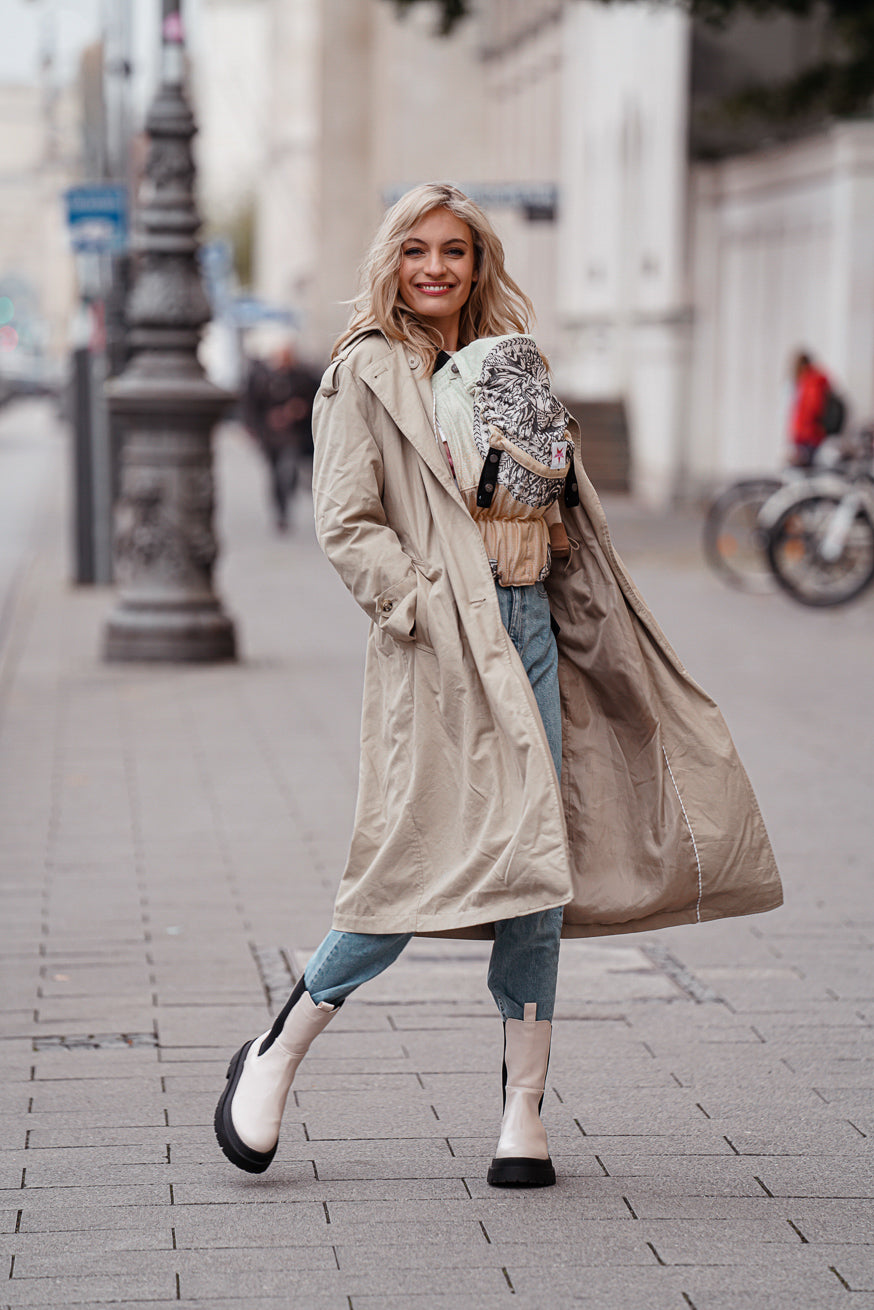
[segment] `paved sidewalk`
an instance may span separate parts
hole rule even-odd
[[[243,438],[231,428],[219,440],[224,550],[219,587],[239,625],[243,662],[223,668],[106,667],[97,658],[110,592],[68,588],[63,469],[55,468],[40,513],[40,539],[0,635],[0,948],[2,955],[0,1126],[0,1307],[136,1305],[353,1310],[570,1310],[709,1310],[874,1307],[874,1125],[871,674],[874,596],[843,612],[811,613],[782,598],[731,594],[700,565],[693,518],[661,522],[608,501],[619,548],[688,667],[720,700],[758,791],[787,885],[787,907],[769,916],[566,946],[563,955],[553,1057],[544,1109],[560,1185],[536,1194],[501,1193],[484,1184],[500,1114],[500,1025],[485,983],[485,947],[426,939],[347,1005],[302,1065],[274,1167],[260,1179],[233,1170],[214,1142],[211,1118],[231,1051],[265,1024],[326,928],[354,807],[361,663],[367,625],[316,548],[302,499],[298,527],[284,539],[269,532],[259,462]]]

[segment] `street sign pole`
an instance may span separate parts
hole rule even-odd
[[[85,332],[75,349],[73,374],[74,466],[73,536],[75,551],[72,573],[77,584],[107,584],[112,581],[112,521],[116,463],[104,387],[108,366],[105,336],[106,301],[111,291],[110,261],[126,249],[128,242],[128,191],[123,185],[98,183],[70,187],[65,194],[67,223],[77,268]]]

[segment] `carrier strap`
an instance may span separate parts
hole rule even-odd
[[[500,449],[490,447],[485,459],[477,490],[476,504],[480,508],[487,508],[491,506],[497,483],[498,466],[501,455]]]
[[[564,469],[554,469],[537,460],[510,440],[497,427],[489,425],[490,445],[484,463],[477,490],[476,504],[480,508],[487,508],[491,506],[497,483],[498,467],[502,452],[508,452],[517,463],[538,476],[553,480],[565,480],[565,505],[573,507],[579,504],[579,492],[574,470],[573,455]]]
[[[569,461],[566,478],[564,495],[565,505],[570,508],[579,507],[580,500],[578,483],[575,472],[573,454]]]

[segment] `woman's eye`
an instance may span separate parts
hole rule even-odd
[[[413,247],[408,249],[403,252],[405,257],[417,257],[421,256],[423,252],[421,248]]]
[[[452,248],[447,251],[448,254],[454,257],[463,257],[467,252],[462,248]]]

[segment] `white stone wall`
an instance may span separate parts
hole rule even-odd
[[[687,382],[689,290],[685,271],[688,20],[680,10],[619,3],[607,7],[589,0],[567,5],[564,18],[564,92],[561,120],[563,148],[558,297],[558,313],[565,333],[556,363],[559,384],[577,398],[625,400],[631,426],[633,487],[653,503],[666,500],[675,486],[682,457],[684,404]]]
[[[74,270],[65,218],[63,192],[73,181],[76,161],[77,125],[75,100],[70,88],[58,91],[50,118],[46,114],[42,90],[36,86],[0,86],[0,280],[22,288],[20,306],[30,301],[36,314],[32,322],[38,348],[57,360],[64,355],[75,294]],[[7,358],[0,365],[14,371],[15,361]]]
[[[212,0],[198,5],[195,14],[188,14],[188,39],[194,105],[199,129],[195,142],[200,207],[208,221],[218,223],[231,220],[251,202],[264,175],[267,144],[268,84],[264,73],[270,57],[270,12],[266,0]]]
[[[480,7],[481,21],[477,32],[479,61],[475,69],[485,97],[485,144],[480,176],[485,180],[557,185],[561,181],[563,22],[564,6],[551,0],[492,0]],[[560,271],[557,265],[559,247],[557,223],[548,221],[530,222],[520,210],[510,208],[490,211],[490,216],[503,240],[509,272],[533,300],[536,314],[535,335],[551,361],[559,349],[560,337],[556,313]]]
[[[799,143],[694,169],[692,197],[695,325],[688,447],[689,473],[692,483],[705,484],[724,474],[776,466],[785,456],[788,361],[798,347],[811,349],[847,396],[858,417],[868,420],[874,413],[874,124],[840,124],[826,133]]]
[[[447,40],[435,39],[436,6],[418,5],[402,18],[387,0],[263,0],[271,14],[265,82],[270,108],[266,115],[257,193],[258,239],[256,254],[257,290],[267,298],[303,310],[305,349],[323,356],[349,315],[345,301],[355,293],[359,262],[384,210],[384,196],[399,187],[436,179],[458,182],[556,182],[559,160],[561,6],[550,0],[489,0]],[[506,246],[509,269],[536,302],[538,335],[550,355],[555,349],[556,226],[549,223],[529,223],[516,211],[500,207],[489,212]],[[485,33],[495,50],[483,60]]]
[[[266,95],[262,125],[262,153],[260,175],[256,189],[257,201],[255,262],[256,289],[264,298],[305,315],[318,257],[318,175],[322,145],[319,97],[321,93],[322,7],[318,0],[270,0],[267,57],[260,74],[264,79]]]

